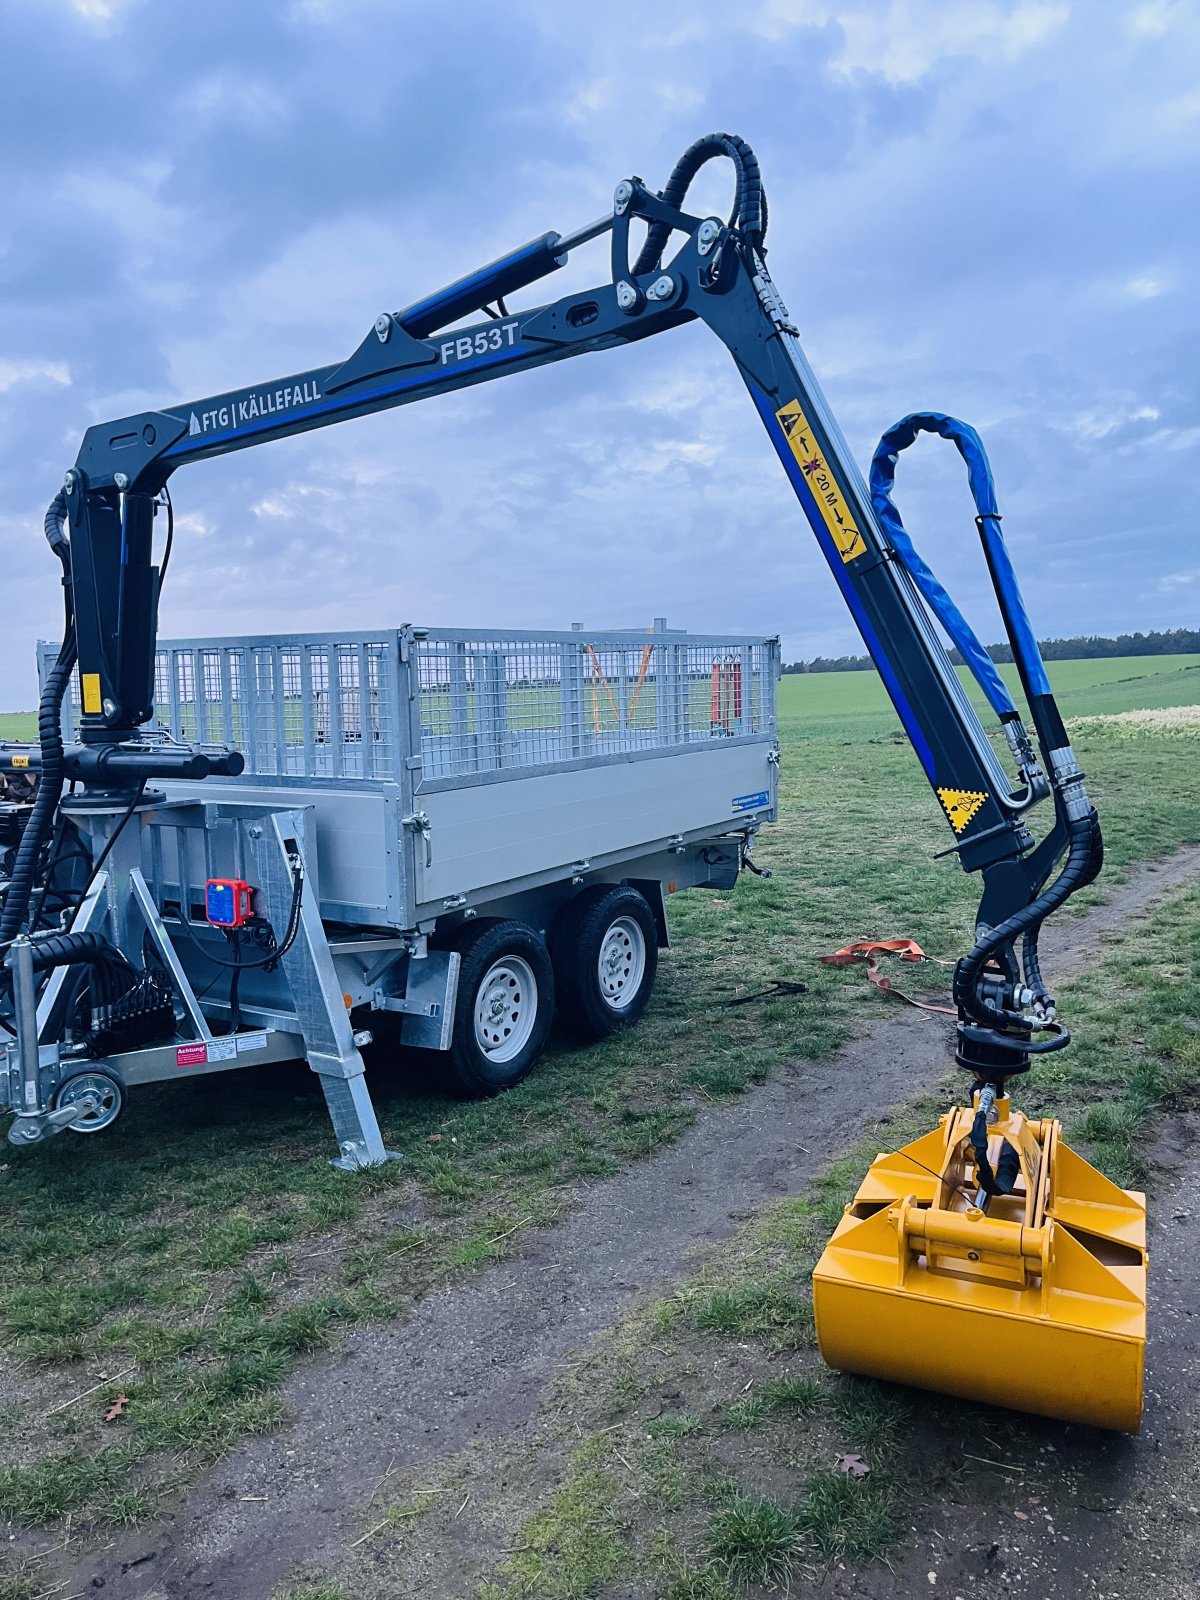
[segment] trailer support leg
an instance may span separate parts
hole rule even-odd
[[[399,1157],[385,1148],[364,1075],[364,1066],[342,994],[323,925],[316,887],[305,863],[304,868],[299,932],[282,963],[312,1070],[319,1075],[340,1153],[331,1164],[350,1172]],[[277,929],[285,925],[294,890],[293,865],[297,858],[304,863],[304,811],[279,811],[264,816],[246,829],[267,913]]]
[[[399,1155],[385,1148],[359,1057],[359,1071],[352,1076],[346,1076],[341,1063],[326,1063],[310,1057],[310,1064],[319,1077],[341,1154],[330,1163],[342,1171],[355,1171],[365,1167],[379,1165],[386,1161],[400,1159]]]

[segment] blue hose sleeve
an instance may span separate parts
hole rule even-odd
[[[971,490],[981,517],[987,519],[981,526],[995,529],[1003,557],[1001,569],[1011,581],[1021,616],[1025,613],[997,524],[994,486],[988,461],[978,434],[967,425],[940,413],[914,413],[896,424],[883,435],[873,457],[870,472],[870,490],[873,507],[907,571],[963,657],[997,715],[1013,715],[1016,708],[1007,687],[989,655],[945,589],[916,550],[890,497],[899,453],[913,443],[920,431],[937,432],[957,445],[966,462]]]

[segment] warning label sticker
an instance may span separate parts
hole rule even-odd
[[[967,826],[988,798],[987,792],[969,791],[939,787],[936,791],[956,835],[961,835]]]
[[[202,1042],[176,1047],[176,1062],[178,1067],[185,1067],[207,1063],[207,1046]]]
[[[846,564],[866,553],[866,543],[851,514],[798,400],[792,400],[778,410],[776,415],[842,561]]]

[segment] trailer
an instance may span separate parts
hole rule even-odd
[[[246,768],[238,777],[168,780],[133,807],[97,796],[64,803],[80,861],[80,902],[71,931],[115,930],[120,948],[144,951],[147,965],[133,989],[85,1007],[59,967],[39,1000],[39,1034],[65,1034],[56,1083],[39,1086],[75,1132],[94,1133],[112,1124],[133,1085],[304,1057],[321,1077],[344,1166],[357,1166],[385,1155],[359,1054],[387,1018],[389,1038],[430,1053],[449,1092],[491,1094],[519,1082],[540,1056],[554,1019],[590,1041],[635,1024],[648,1003],[668,931],[667,898],[689,887],[732,888],[763,823],[776,819],[778,639],[688,635],[659,620],[649,632],[498,632],[404,627],[373,632],[160,641],[155,655],[156,722],[144,737],[170,749],[241,750]],[[4,1091],[18,1113],[25,1084],[14,1064]],[[64,732],[75,736],[78,684],[64,702]],[[45,644],[38,663],[44,678],[58,651]]]

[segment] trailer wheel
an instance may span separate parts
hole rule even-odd
[[[451,1046],[444,1058],[447,1087],[465,1098],[491,1095],[512,1087],[530,1071],[544,1048],[554,1011],[554,973],[547,948],[531,928],[514,919],[470,925],[456,936],[454,946],[462,956]]]
[[[632,1026],[642,1015],[650,999],[657,971],[658,943],[654,915],[644,895],[629,886],[594,885],[581,891],[565,908],[554,934],[553,955],[558,995],[558,1013],[564,1025],[578,1037],[595,1041]]]
[[[90,1069],[78,1073],[61,1083],[54,1097],[54,1109],[81,1103],[80,1115],[66,1125],[70,1130],[82,1134],[93,1134],[108,1128],[120,1115],[124,1105],[124,1092],[122,1084],[113,1074],[99,1069]]]

